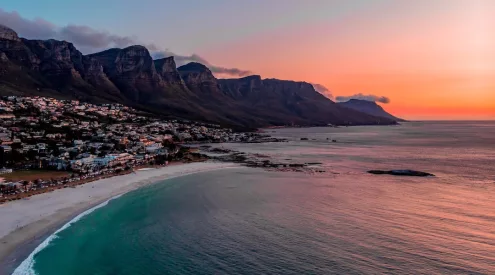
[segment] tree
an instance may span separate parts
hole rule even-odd
[[[12,161],[14,164],[25,161],[26,155],[24,153],[17,149],[13,149],[12,154]]]
[[[29,183],[29,182],[25,180],[26,181],[24,181],[21,183],[24,188],[24,189],[27,193],[27,187]]]
[[[37,179],[33,181],[33,183],[36,187],[37,188],[41,188],[42,186],[41,179]]]
[[[52,150],[52,155],[56,157],[60,156],[61,153],[58,146],[55,145],[53,146],[51,152]]]
[[[76,157],[79,153],[76,151],[70,151],[69,154],[70,159],[75,159]]]
[[[105,144],[101,146],[100,150],[104,151],[108,151],[112,149],[109,145]]]
[[[95,147],[91,147],[89,150],[90,154],[95,155],[97,153],[97,149]]]
[[[173,151],[177,150],[177,146],[178,147],[175,143],[171,142],[167,142],[169,143],[165,143],[164,146],[165,147],[166,147],[170,150],[168,151]]]
[[[38,152],[36,150],[30,149],[27,154],[29,160],[35,160],[38,156]]]

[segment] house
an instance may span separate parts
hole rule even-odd
[[[123,165],[129,162],[134,160],[134,156],[128,153],[122,153],[118,154],[111,154],[107,156],[110,157],[115,157],[115,158],[110,164],[110,166],[121,165]]]
[[[0,115],[0,119],[10,119],[15,118],[15,115],[11,113],[3,113],[1,114]]]
[[[35,146],[37,147],[39,153],[46,153],[47,151],[47,145],[44,143],[39,143]]]
[[[155,153],[155,152],[163,147],[163,145],[159,143],[155,143],[145,147],[145,151],[148,153]]]
[[[76,147],[84,145],[84,142],[81,140],[74,140],[73,143],[74,147]]]
[[[12,150],[11,146],[7,145],[1,145],[0,148],[4,149],[3,150],[3,152],[11,152]]]
[[[104,157],[94,158],[93,160],[93,164],[96,166],[100,167],[104,167],[111,166],[112,162],[116,159],[116,156],[106,156]]]
[[[58,170],[66,170],[69,166],[69,162],[61,158],[53,158],[48,161],[48,166]]]
[[[71,161],[71,168],[75,171],[89,170],[94,167],[94,158],[92,157],[86,157],[88,158],[84,158],[76,160]]]
[[[0,174],[5,174],[14,172],[13,171],[13,169],[8,169],[4,167],[0,169]]]

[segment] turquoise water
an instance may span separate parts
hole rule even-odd
[[[90,213],[57,234],[48,246],[34,256],[34,271],[38,274],[417,274],[495,274],[495,170],[493,166],[495,155],[495,123],[414,123],[396,127],[368,127],[293,129],[277,130],[274,135],[289,137],[293,141],[283,144],[222,145],[242,150],[268,154],[281,159],[321,161],[330,173],[322,175],[273,172],[249,168],[229,169],[190,175],[161,182],[127,194]],[[382,169],[408,168],[422,170],[436,174],[436,178],[409,178],[369,175],[364,172],[369,168]],[[337,143],[327,142],[328,137],[338,139]],[[300,137],[309,137],[310,141],[300,141]]]

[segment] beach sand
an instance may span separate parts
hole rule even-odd
[[[0,205],[0,274],[9,274],[25,258],[47,237],[78,214],[103,202],[115,196],[120,195],[151,183],[170,178],[190,174],[226,168],[239,167],[235,164],[210,162],[195,163],[167,166],[162,168],[139,170],[134,173],[104,179],[80,185],[75,188],[65,188],[33,196],[27,199],[15,201]]]

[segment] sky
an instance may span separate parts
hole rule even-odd
[[[495,0],[257,0],[183,0],[179,1],[157,0],[89,0],[81,1],[59,0],[29,1],[21,0],[0,0],[0,24],[11,25],[23,37],[44,39],[50,37],[72,41],[84,54],[110,47],[122,47],[132,43],[146,45],[157,56],[174,54],[180,63],[199,61],[207,64],[218,77],[238,77],[254,73],[266,78],[286,79],[309,82],[333,99],[362,98],[375,100],[394,115],[413,120],[474,120],[495,119]]]

